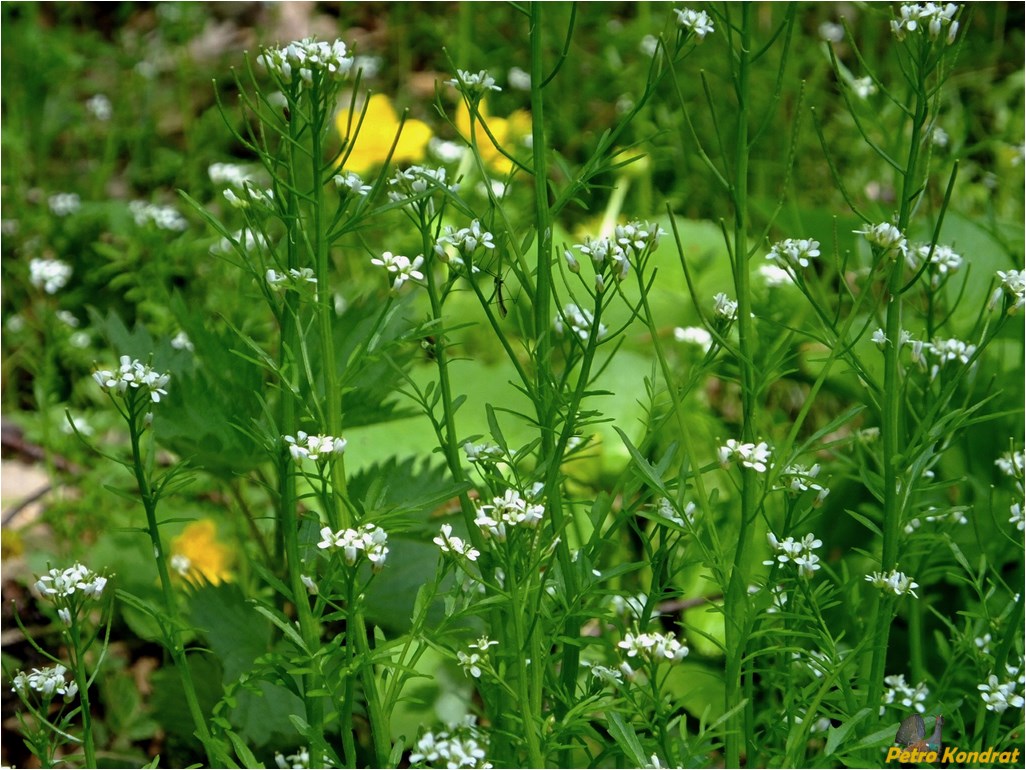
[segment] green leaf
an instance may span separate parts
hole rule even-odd
[[[607,728],[624,755],[634,767],[644,767],[650,764],[640,741],[633,726],[629,724],[619,712],[608,711],[606,715]]]
[[[824,753],[829,756],[835,753],[837,749],[847,737],[854,727],[872,713],[872,710],[868,708],[863,708],[840,726],[830,728]]]

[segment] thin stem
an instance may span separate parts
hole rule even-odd
[[[227,767],[228,758],[214,743],[198,699],[191,671],[180,635],[181,624],[168,569],[167,560],[160,536],[157,518],[157,502],[146,474],[143,454],[141,448],[140,412],[147,407],[134,402],[129,405],[129,428],[134,472],[147,520],[147,528],[151,541],[165,608],[168,620],[165,633],[169,649],[180,677],[187,706],[200,740],[203,745],[210,765],[216,767]],[[141,398],[135,391],[135,398]]]
[[[89,698],[89,682],[86,669],[77,613],[73,613],[69,632],[71,640],[71,646],[70,657],[78,690],[83,731],[83,739],[82,743],[86,767],[97,768],[91,717],[91,708]]]

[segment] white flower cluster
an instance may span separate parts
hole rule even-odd
[[[706,11],[698,11],[688,8],[674,9],[674,12],[677,16],[678,25],[684,29],[689,30],[701,41],[710,33],[714,31],[714,24]]]
[[[653,620],[659,617],[660,613],[654,605],[645,618],[645,610],[649,598],[643,593],[639,593],[633,596],[624,596],[616,594],[608,596],[608,606],[615,616],[632,621]]]
[[[711,350],[713,343],[713,337],[707,330],[701,327],[675,327],[673,331],[674,337],[677,342],[694,345],[700,348],[704,352]]]
[[[353,69],[353,58],[347,55],[347,46],[340,39],[330,43],[317,41],[312,38],[306,38],[279,49],[266,49],[257,57],[257,61],[269,72],[278,77],[283,83],[291,83],[296,73],[304,83],[312,83],[315,70],[334,80],[342,80]]]
[[[488,91],[501,91],[494,78],[485,69],[475,73],[457,68],[457,77],[451,79],[446,82],[466,94],[470,99],[474,100],[486,95]]]
[[[409,759],[412,766],[433,766],[449,768],[491,768],[492,764],[486,760],[487,736],[476,727],[476,719],[472,714],[465,718],[463,723],[450,725],[448,729],[435,732],[427,732],[419,738]]]
[[[422,198],[425,193],[441,189],[456,192],[458,188],[458,184],[446,185],[446,171],[445,167],[430,168],[418,165],[413,165],[403,170],[398,170],[393,177],[389,179],[390,190],[388,194],[389,200],[393,202],[403,202],[415,198]]]
[[[689,654],[689,648],[675,638],[674,634],[646,633],[634,634],[629,632],[618,644],[618,648],[625,650],[628,658],[639,657],[646,661],[656,663],[666,660],[676,662],[681,660]]]
[[[799,575],[807,578],[813,576],[815,572],[821,568],[819,556],[812,551],[822,546],[822,542],[811,533],[806,534],[800,541],[795,541],[793,537],[788,537],[782,541],[777,538],[774,533],[768,532],[767,538],[771,546],[777,554],[775,559],[764,560],[763,564],[769,566],[775,563],[786,564],[790,562],[798,567]]]
[[[148,391],[151,401],[158,404],[162,396],[168,395],[165,387],[170,379],[170,375],[166,373],[159,373],[149,366],[143,364],[138,360],[123,354],[120,358],[120,365],[117,371],[103,370],[93,372],[93,377],[102,389],[106,390],[112,395],[126,396],[130,389]]]
[[[478,444],[474,444],[470,442],[465,442],[463,446],[463,450],[467,457],[468,461],[472,463],[487,462],[495,462],[503,459],[503,451],[498,445],[490,442],[486,442]]]
[[[37,288],[41,288],[48,294],[54,294],[66,285],[72,274],[72,267],[61,260],[41,258],[33,258],[30,262],[30,283]]]
[[[924,244],[908,248],[905,255],[907,263],[912,270],[918,270],[929,260],[932,274],[931,283],[934,288],[938,287],[949,274],[957,271],[962,265],[964,261],[962,257],[947,245],[939,245]]]
[[[217,162],[208,166],[208,175],[212,183],[216,185],[228,185],[240,189],[244,189],[247,182],[251,181],[253,174],[253,168],[244,165],[224,162]]]
[[[909,594],[918,599],[915,589],[919,586],[912,578],[897,570],[893,570],[889,573],[875,572],[865,576],[865,580],[872,583],[873,586],[883,589],[898,596]]]
[[[719,292],[714,297],[714,314],[718,317],[727,321],[735,321],[737,318],[738,302],[729,298],[725,293]]]
[[[948,339],[936,339],[932,342],[923,344],[922,348],[935,357],[936,361],[930,368],[930,374],[931,380],[935,378],[944,364],[956,361],[964,365],[969,364],[978,346],[953,338]],[[918,349],[914,347],[914,358],[918,353]]]
[[[268,248],[268,241],[262,233],[253,231],[249,228],[244,228],[233,233],[230,238],[226,237],[221,238],[217,244],[211,247],[211,253],[218,254],[231,254],[236,248],[240,248],[243,252],[252,253]]]
[[[80,196],[76,193],[58,193],[48,197],[48,205],[51,211],[55,216],[62,217],[68,216],[78,211],[81,206],[81,201]]]
[[[440,534],[432,540],[438,546],[443,553],[450,553],[461,556],[471,561],[476,561],[481,553],[469,543],[464,541],[462,538],[452,535],[452,527],[448,524],[443,524],[440,529]]]
[[[239,209],[245,209],[254,203],[269,208],[274,198],[274,189],[262,189],[249,182],[245,182],[242,187],[247,197],[239,197],[232,188],[224,189],[222,195],[232,208]],[[262,235],[257,234],[260,239],[264,240]],[[249,232],[247,229],[241,232]],[[235,240],[239,240],[238,235]]]
[[[694,525],[695,518],[694,514],[697,508],[696,504],[690,500],[682,509],[682,515],[677,513],[677,510],[673,503],[668,498],[660,497],[657,502],[657,509],[659,516],[682,528],[687,528]]]
[[[105,94],[96,94],[85,101],[86,110],[98,120],[102,122],[109,121],[112,115],[112,105],[110,100]]]
[[[289,755],[284,755],[279,752],[275,752],[275,762],[278,768],[285,770],[303,770],[314,767],[321,768],[332,768],[331,759],[326,755],[322,756],[320,763],[312,764],[311,759],[310,750],[306,747],[301,747],[295,754]]]
[[[949,519],[960,525],[964,525],[968,523],[968,519],[965,515],[965,508],[955,507],[949,509],[943,512],[937,512],[939,509],[931,505],[927,510],[935,513],[924,516],[922,520],[918,517],[912,518],[904,527],[904,533],[910,534],[919,528],[925,520],[926,523],[942,522]]]
[[[407,281],[422,281],[425,275],[419,270],[424,261],[423,255],[419,255],[412,260],[404,255],[394,255],[386,250],[380,258],[372,258],[371,263],[384,269],[395,276],[391,290],[397,293]]]
[[[485,635],[478,639],[475,643],[468,645],[469,649],[478,651],[479,652],[467,653],[460,651],[457,652],[457,660],[463,669],[465,674],[476,679],[480,678],[482,674],[481,664],[484,660],[482,653],[486,655],[489,647],[499,645],[498,641],[491,640]]]
[[[341,549],[346,565],[353,566],[362,553],[371,564],[372,570],[378,572],[384,567],[389,551],[387,544],[388,536],[384,529],[368,523],[358,529],[346,529],[333,532],[330,527],[324,527],[319,531],[322,539],[318,544],[319,549]]]
[[[880,715],[884,714],[887,706],[898,703],[905,709],[913,708],[917,712],[922,714],[925,710],[924,702],[929,694],[929,689],[923,681],[913,688],[906,682],[903,674],[885,676],[884,682],[887,688],[883,694],[883,701],[879,711]]]
[[[78,687],[75,681],[65,681],[65,675],[68,669],[60,664],[40,669],[34,667],[30,673],[20,672],[13,678],[13,691],[26,695],[30,689],[38,692],[47,700],[52,699],[54,695],[62,695],[66,703],[70,702],[78,692]]]
[[[1019,499],[1011,504],[1009,510],[1010,514],[1009,523],[1014,524],[1019,531],[1026,531],[1026,518],[1024,512],[1026,494],[1024,488],[1024,454],[1020,451],[1010,451],[1003,454],[995,463],[1002,472],[1013,479],[1016,491]]]
[[[1009,271],[997,271],[996,275],[1000,282],[991,299],[989,306],[993,310],[1005,295],[1013,302],[1008,309],[1007,313],[1012,314],[1023,308],[1026,303],[1026,272],[1015,270]]]
[[[748,442],[743,443],[733,439],[728,439],[725,445],[718,448],[717,452],[721,467],[726,468],[733,462],[739,462],[745,467],[750,468],[760,473],[766,472],[770,464],[771,451],[766,441],[756,444]]]
[[[540,522],[545,512],[544,505],[534,501],[540,496],[540,485],[536,485],[530,496],[532,501],[526,500],[516,489],[508,489],[502,497],[494,497],[491,505],[483,505],[479,507],[475,521],[486,538],[493,537],[501,543],[507,539],[507,527],[525,526],[532,529]]]
[[[332,455],[339,455],[343,453],[347,445],[347,439],[325,435],[310,435],[303,431],[298,431],[295,437],[288,435],[283,437],[294,460],[299,464],[304,460],[312,460],[316,461],[333,459]]]
[[[817,493],[813,506],[821,505],[831,491],[814,480],[819,476],[821,468],[819,464],[814,464],[810,469],[798,464],[794,464],[786,467],[782,474],[782,480],[792,492],[799,494],[812,489]]]
[[[582,660],[579,665],[588,669],[593,677],[606,685],[610,685],[614,686],[623,684],[623,674],[618,670],[593,662]]]
[[[864,236],[870,243],[885,250],[896,249],[903,252],[906,250],[907,242],[900,230],[892,224],[884,222],[872,226],[868,226],[864,229],[853,231]]]
[[[583,244],[577,244],[572,247],[590,258],[595,272],[596,291],[601,292],[605,287],[605,277],[608,272],[617,282],[621,281],[628,275],[632,259],[639,263],[646,250],[655,248],[664,232],[658,225],[633,219],[628,224],[615,226],[613,236],[593,239],[589,236]],[[580,267],[571,250],[565,250],[564,255],[570,271],[578,274]]]
[[[349,193],[365,197],[371,190],[372,186],[365,183],[361,176],[352,171],[348,171],[343,174],[336,174],[332,179],[337,189],[346,191]]]
[[[129,202],[129,209],[137,226],[143,227],[151,223],[159,229],[176,232],[184,232],[188,227],[188,222],[177,210],[170,206],[162,206],[137,200]]]
[[[303,268],[297,269],[293,268],[286,273],[279,273],[273,269],[268,269],[265,275],[265,279],[270,289],[275,292],[280,291],[285,288],[292,288],[297,290],[305,284],[317,284],[317,279],[312,268]]]
[[[942,3],[928,2],[926,3],[902,4],[899,10],[900,17],[890,21],[891,31],[899,41],[904,40],[906,34],[924,30],[931,40],[938,40],[947,27],[946,41],[949,45],[956,40],[960,22],[953,19],[959,9],[958,5],[951,3]]]
[[[435,251],[441,261],[446,262],[450,261],[450,254],[446,247],[451,247],[459,253],[452,257],[452,261],[459,266],[464,265],[464,259],[471,259],[479,249],[492,250],[496,247],[491,233],[483,229],[479,220],[475,218],[468,227],[458,229],[450,225],[445,226],[444,234],[439,237],[435,245]]]
[[[77,591],[92,599],[100,599],[107,582],[107,578],[96,574],[80,563],[64,570],[53,568],[47,574],[40,577],[34,585],[39,594],[45,598],[55,601],[72,596]]]
[[[586,308],[580,308],[576,304],[570,303],[564,307],[563,315],[556,314],[553,324],[556,335],[563,336],[565,331],[564,320],[568,324],[572,333],[581,340],[586,342],[590,338],[592,327],[594,323],[594,314]],[[600,323],[597,330],[597,339],[602,339],[606,334],[608,330],[605,324]]]
[[[994,673],[989,676],[987,682],[977,686],[987,710],[1001,713],[1010,708],[1022,710],[1026,702],[1022,693],[1023,687],[1026,682],[1026,676],[1023,672],[1023,665],[1017,667],[1006,665],[1006,669],[1010,679],[1002,683]]]
[[[788,267],[796,271],[800,268],[808,268],[810,260],[820,256],[820,243],[813,239],[796,239],[788,238],[773,245],[768,255],[767,259],[783,267]]]

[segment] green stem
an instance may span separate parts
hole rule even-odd
[[[88,690],[89,683],[84,660],[84,651],[81,641],[78,624],[78,618],[73,613],[71,626],[69,631],[71,639],[71,652],[70,656],[79,696],[83,731],[83,749],[86,767],[93,768],[97,767],[91,717],[91,709]]]
[[[553,295],[552,272],[552,227],[549,200],[547,163],[548,149],[542,84],[545,78],[543,52],[543,2],[533,2],[530,11],[530,31],[532,139],[537,243],[537,283],[533,309],[534,332],[536,343],[535,359],[537,363],[536,407],[539,426],[555,425],[556,394],[551,363],[551,340],[549,334]],[[562,654],[562,685],[566,693],[574,692],[579,671],[579,647],[574,644],[564,644]],[[568,595],[577,597],[577,582],[566,537],[561,535],[557,547],[557,556]],[[555,433],[543,426],[541,433],[540,458],[542,463],[551,463],[547,480],[557,480],[557,462]],[[550,513],[555,535],[559,536],[566,528],[557,481],[546,486]],[[581,630],[572,617],[567,617],[563,632],[567,639],[576,639]],[[566,749],[562,754],[561,764],[568,765],[571,760],[570,750]],[[559,703],[559,717],[567,710],[565,704]]]
[[[216,767],[228,767],[228,756],[214,743],[198,699],[190,668],[181,639],[180,630],[183,626],[180,619],[177,604],[174,596],[165,553],[161,540],[157,518],[157,502],[144,469],[144,461],[140,444],[141,432],[139,423],[140,413],[150,404],[139,405],[137,399],[146,398],[135,390],[133,394],[134,399],[128,407],[130,435],[134,472],[147,519],[147,527],[158,572],[167,620],[165,633],[170,652],[182,683],[186,704],[196,729],[196,733],[204,747],[210,765]]]
[[[518,576],[514,572],[512,565],[508,565],[507,579],[510,586],[512,610],[511,615],[515,647],[515,662],[517,669],[517,693],[520,704],[520,713],[523,735],[526,740],[528,752],[528,767],[541,768],[545,766],[537,731],[538,715],[531,710],[533,702],[530,691],[530,675],[529,666],[537,666],[542,663],[530,655],[536,646],[529,644],[523,624],[526,608],[522,602],[518,582]]]
[[[282,453],[279,458],[280,523],[290,586],[298,616],[301,635],[309,655],[319,647],[320,632],[310,607],[305,586],[302,581],[302,561],[298,539],[297,491],[295,471],[288,457]],[[300,343],[298,320],[301,299],[296,291],[290,289],[286,291],[280,326],[279,370],[283,378],[292,378],[298,369],[294,357]],[[304,699],[306,720],[319,736],[323,729],[323,708],[320,697],[311,697],[305,694],[322,689],[316,671],[311,670],[303,675]],[[301,268],[299,248],[301,241],[294,229],[300,221],[299,201],[295,192],[290,190],[286,198],[287,222],[293,230],[287,238],[287,266],[289,270]],[[281,429],[284,435],[295,435],[298,429],[298,419],[294,383],[286,382],[281,385]],[[298,116],[289,123],[292,140],[289,144],[289,168],[294,175],[299,163],[298,145],[300,129]]]
[[[736,57],[735,87],[738,102],[735,126],[735,158],[732,196],[735,212],[733,237],[734,281],[737,298],[737,316],[742,406],[742,441],[747,443],[755,440],[757,377],[753,361],[754,341],[748,268],[749,256],[747,242],[747,200],[749,148],[749,59],[751,5],[742,4],[738,46],[733,53]],[[725,708],[734,708],[741,699],[742,670],[746,647],[748,569],[746,551],[750,537],[749,529],[756,515],[757,475],[753,469],[742,468],[741,511],[735,551],[725,599],[725,643],[726,649]],[[740,739],[743,735],[749,754],[753,753],[752,736],[747,722],[751,711],[746,709],[743,714],[735,713],[725,724],[725,757],[727,766],[740,766]]]
[[[905,415],[902,400],[902,369],[899,356],[902,325],[902,293],[905,261],[898,249],[889,249],[880,257],[892,259],[888,274],[885,334],[888,341],[884,349],[884,375],[881,429],[883,460],[883,527],[881,569],[885,574],[897,568],[899,543],[901,538],[903,456]],[[919,181],[917,176],[923,129],[927,118],[928,106],[925,94],[921,88],[916,91],[916,100],[907,165],[902,173],[900,206],[897,227],[903,234],[907,231]],[[871,665],[867,705],[879,702],[882,692],[892,614],[896,604],[881,597],[874,604],[874,623],[871,627],[876,636]]]

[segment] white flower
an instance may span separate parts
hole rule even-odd
[[[398,170],[389,181],[390,190],[388,196],[390,201],[422,204],[426,193],[444,190],[456,192],[458,188],[457,184],[446,185],[446,170],[443,166],[433,169],[417,165],[413,165],[403,170]],[[434,212],[432,201],[427,201],[428,212]]]
[[[41,288],[48,294],[54,294],[66,285],[72,274],[72,267],[65,262],[55,259],[49,259],[33,258],[30,262],[30,283],[37,288]]]
[[[507,538],[507,526],[512,527],[522,526],[533,529],[540,522],[545,510],[543,504],[526,501],[516,489],[508,489],[502,497],[494,497],[491,505],[481,505],[474,523],[481,528],[484,537],[492,537],[501,542]]]
[[[886,336],[885,331],[881,328],[877,328],[873,333],[871,339],[876,345],[882,349],[884,348],[889,340]]]
[[[907,684],[903,674],[886,676],[884,682],[887,687],[883,694],[879,714],[884,715],[887,706],[897,703],[904,709],[912,709],[922,714],[925,710],[924,702],[930,692],[926,684],[921,682],[914,688]]]
[[[930,133],[930,140],[933,145],[939,148],[946,147],[949,143],[949,136],[945,130],[939,126],[935,126]]]
[[[697,507],[693,501],[689,501],[683,508],[683,516],[677,514],[676,509],[671,501],[664,497],[660,497],[657,502],[657,507],[658,513],[661,517],[682,528],[686,528],[694,525],[694,513]]]
[[[384,269],[395,276],[392,285],[392,291],[396,292],[409,280],[422,281],[425,275],[419,270],[424,261],[423,256],[419,255],[412,260],[406,256],[393,254],[385,251],[380,258],[372,258],[371,263]]]
[[[530,90],[531,80],[530,74],[518,67],[515,66],[510,68],[507,74],[507,81],[510,87],[517,90],[526,91]]]
[[[388,535],[384,530],[368,522],[358,529],[348,529],[332,532],[331,527],[324,527],[320,530],[321,540],[317,547],[323,550],[332,549],[342,550],[343,558],[347,565],[354,566],[362,554],[370,563],[373,572],[378,572],[384,567],[389,551],[387,545]]]
[[[938,40],[946,28],[945,42],[949,44],[953,43],[957,36],[959,22],[953,19],[959,9],[958,5],[951,3],[946,4],[931,2],[925,3],[901,4],[899,11],[899,17],[890,21],[891,31],[899,41],[903,41],[908,33],[926,34],[932,40]]]
[[[587,309],[583,309],[572,303],[566,305],[562,316],[557,314],[553,325],[557,335],[562,336],[564,332],[564,319],[569,324],[571,332],[581,340],[586,342],[590,337],[592,327],[594,323],[594,314]],[[600,323],[597,330],[597,339],[602,339],[607,332],[607,327]]]
[[[623,675],[621,671],[602,665],[585,661],[581,661],[581,666],[588,668],[592,676],[604,684],[609,685],[621,685],[623,682]]]
[[[182,576],[188,576],[192,566],[191,560],[187,556],[180,554],[173,554],[170,559],[170,566],[177,573]]]
[[[820,569],[820,558],[812,551],[822,546],[822,542],[811,533],[806,534],[800,541],[795,541],[791,536],[782,541],[769,531],[767,538],[771,546],[777,553],[776,558],[762,562],[768,566],[776,563],[785,564],[791,562],[798,567],[799,575],[806,578],[812,577],[816,571]],[[786,603],[786,597],[780,604]]]
[[[656,663],[666,660],[675,662],[681,660],[689,654],[689,648],[684,644],[678,641],[672,633],[645,633],[637,634],[627,633],[624,638],[617,646],[621,649],[625,650],[628,658],[639,657],[650,662]]]
[[[893,225],[887,222],[871,226],[867,225],[865,229],[853,231],[857,234],[863,235],[870,243],[881,247],[886,250],[896,248],[903,251],[906,247],[906,240],[902,233]]]
[[[704,40],[705,36],[714,31],[714,23],[705,11],[695,11],[689,8],[682,9],[674,9],[679,26],[686,30],[692,31],[699,41]]]
[[[758,266],[757,271],[758,275],[764,280],[767,286],[773,287],[787,285],[793,282],[791,274],[786,270],[775,264],[765,264]]]
[[[1010,451],[1004,453],[999,459],[995,461],[995,465],[1006,475],[1013,478],[1022,478],[1026,467],[1026,460],[1022,451]]]
[[[1009,681],[1001,683],[996,675],[991,674],[986,683],[978,685],[977,689],[981,692],[981,698],[986,706],[987,710],[1001,713],[1010,708],[1017,709],[1022,709],[1026,703],[1023,695],[1016,691],[1022,685],[1022,681],[1014,678]]]
[[[787,266],[797,271],[800,268],[808,268],[810,260],[820,256],[820,243],[813,239],[796,239],[788,238],[773,245],[766,258],[782,266]]]
[[[161,206],[137,200],[129,203],[129,209],[133,216],[135,223],[141,227],[152,224],[159,229],[178,232],[182,232],[188,228],[188,221],[171,206]]]
[[[718,316],[728,321],[734,321],[737,317],[738,302],[729,298],[725,293],[719,292],[714,297],[714,313]]]
[[[51,211],[55,216],[62,217],[68,216],[78,211],[81,206],[81,200],[79,195],[75,193],[60,193],[52,195],[48,199],[48,205]]]
[[[474,73],[457,68],[457,77],[446,81],[464,93],[472,99],[478,99],[489,91],[501,91],[494,78],[485,70]]]
[[[361,196],[365,196],[371,191],[372,186],[364,183],[363,179],[357,174],[353,172],[347,172],[344,174],[336,174],[332,179],[337,189],[346,191]]]
[[[272,268],[266,271],[265,278],[270,289],[275,292],[288,288],[299,291],[305,284],[311,284],[316,285],[318,282],[311,268],[304,268],[296,269],[294,268],[289,270],[287,274],[281,274]]]
[[[435,732],[427,732],[419,738],[409,758],[411,765],[418,766],[424,763],[440,767],[455,768],[491,768],[492,764],[486,761],[487,736],[476,727],[474,715],[468,715],[462,723],[450,725],[448,729]]]
[[[868,76],[859,78],[851,78],[850,85],[857,98],[864,100],[876,93],[877,88],[872,78]]]
[[[88,99],[84,104],[88,112],[99,121],[104,122],[108,121],[112,115],[112,106],[109,98],[102,94],[96,94]]]
[[[770,458],[771,451],[766,441],[755,444],[749,442],[743,443],[733,439],[729,439],[724,446],[719,447],[718,452],[719,461],[722,467],[727,467],[731,461],[737,460],[745,467],[750,468],[760,473],[766,472]]]
[[[821,39],[827,42],[833,43],[837,43],[844,40],[845,32],[843,25],[833,22],[826,21],[820,24],[818,28],[818,33]]]
[[[707,352],[712,348],[713,342],[712,335],[705,329],[701,327],[676,327],[673,331],[675,340],[679,342],[695,345],[702,349],[703,352]]]
[[[300,578],[309,595],[319,595],[319,589],[316,583],[312,577],[305,575],[300,575]],[[324,533],[322,529],[322,537]]]
[[[194,351],[194,346],[187,334],[183,331],[179,331],[171,340],[170,343],[171,347],[178,350]]]
[[[493,462],[503,459],[503,450],[497,445],[490,442],[486,442],[478,444],[474,444],[470,442],[465,442],[463,446],[463,450],[466,455],[469,462],[476,463],[484,461]]]
[[[349,55],[345,43],[338,39],[330,43],[317,41],[312,38],[307,38],[278,49],[265,49],[257,58],[258,63],[285,83],[291,83],[297,74],[305,83],[312,83],[315,72],[333,80],[340,80],[346,77],[353,68],[354,60]]]
[[[1009,519],[1008,518],[1009,523],[1014,524],[1019,531],[1024,531],[1026,528],[1026,520],[1024,520],[1023,505],[1021,502],[1015,502],[1010,506],[1009,511],[1011,515]]]
[[[227,185],[240,189],[246,189],[246,183],[251,181],[254,172],[250,167],[238,164],[222,162],[217,162],[208,166],[208,175],[212,183],[216,185]]]
[[[903,573],[893,569],[890,573],[875,572],[865,576],[865,580],[872,583],[876,587],[881,588],[897,596],[908,594],[918,598],[914,590],[920,586],[913,579]]]
[[[165,388],[170,379],[170,375],[165,373],[158,373],[148,365],[124,355],[120,357],[120,368],[116,371],[106,370],[94,371],[93,378],[102,389],[106,390],[113,396],[127,397],[129,391],[143,390],[148,392],[152,402],[158,403],[163,395],[167,395]]]
[[[435,247],[435,251],[444,262],[448,259],[448,253],[445,246],[451,246],[459,252],[461,259],[458,261],[462,264],[463,259],[471,259],[480,249],[493,250],[495,246],[492,233],[482,229],[479,219],[474,219],[468,227],[457,229],[452,226],[446,226],[444,234],[440,236]]]
[[[996,290],[990,304],[991,308],[995,307],[1004,295],[1013,301],[1008,310],[1009,314],[1015,313],[1026,305],[1026,272],[1015,270],[1009,271],[997,271],[997,276],[1001,284]]]
[[[458,661],[466,674],[476,679],[481,677],[482,671],[480,664],[482,659],[479,653],[474,653],[468,654],[462,651],[458,651],[457,654]]]
[[[935,288],[950,274],[958,270],[964,262],[963,258],[949,247],[944,245],[923,244],[909,248],[906,252],[906,261],[911,269],[918,270],[929,259],[932,274],[931,283]]]
[[[469,543],[465,542],[460,538],[452,535],[452,529],[451,525],[445,524],[440,527],[440,535],[435,537],[433,541],[440,549],[444,553],[453,553],[464,557],[471,561],[476,561],[481,553]]]
[[[53,666],[40,669],[34,667],[30,673],[20,672],[14,677],[12,690],[24,694],[31,690],[38,692],[47,700],[58,694],[63,696],[66,702],[70,702],[78,692],[78,687],[75,681],[65,681],[65,675],[68,669],[60,663]]]
[[[284,436],[283,438],[294,460],[298,463],[308,459],[316,461],[333,459],[332,455],[338,455],[344,452],[348,442],[344,438],[325,435],[310,435],[303,431],[298,431],[296,436]]]

